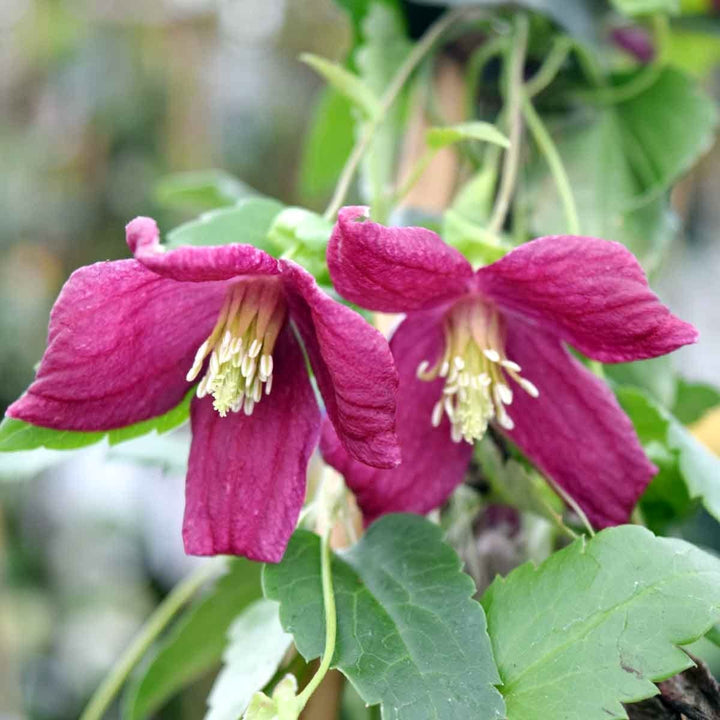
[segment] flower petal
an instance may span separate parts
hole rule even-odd
[[[604,362],[624,362],[659,356],[697,340],[697,332],[693,326],[678,319],[663,305],[649,288],[642,269],[632,254],[621,244],[593,238],[572,236],[551,236],[538,239],[517,248],[500,260],[479,270],[476,275],[479,289],[505,309],[526,316],[554,333],[591,358]]]
[[[226,280],[241,275],[277,275],[279,271],[277,260],[264,251],[251,245],[243,244],[232,244],[220,246],[187,246],[168,251],[160,244],[157,223],[150,217],[137,217],[126,226],[126,240],[136,259],[152,271],[166,277],[181,281],[198,282]]]
[[[400,462],[400,453],[395,432],[395,416],[398,378],[388,344],[384,337],[355,312],[332,299],[319,288],[313,277],[297,264],[281,260],[291,316],[301,336],[329,415],[343,444],[351,455],[365,463],[377,467],[394,467]]]
[[[212,408],[212,398],[194,399],[191,409],[192,441],[186,487],[186,503],[183,533],[186,552],[196,555],[231,554],[267,562],[279,562],[294,528],[304,499],[307,463],[317,443],[320,425],[320,414],[301,351],[287,324],[275,347],[274,383],[270,396],[263,397],[248,418],[242,411],[223,418]]]
[[[184,376],[192,365],[195,352],[214,326],[225,292],[225,283],[194,284],[177,282],[155,275],[133,259],[94,264],[77,270],[65,284],[52,310],[47,347],[34,381],[25,394],[7,410],[8,415],[40,426],[63,430],[96,431],[118,428],[162,414],[178,404],[190,387]]]
[[[656,470],[646,457],[630,420],[621,409],[608,386],[584,368],[557,340],[520,321],[507,321],[507,356],[522,367],[522,375],[539,389],[539,397],[533,398],[516,385],[509,413],[515,423],[515,429],[506,433],[541,470],[567,491],[585,512],[594,527],[604,527],[627,522],[631,512]]]
[[[424,360],[434,361],[442,350],[443,338],[438,311],[412,313],[398,328],[390,342],[400,376],[398,400],[398,434],[403,459],[400,466],[391,470],[380,470],[368,467],[350,458],[338,440],[332,425],[326,421],[323,425],[321,440],[321,451],[326,461],[344,475],[349,487],[354,491],[367,523],[385,512],[415,512],[423,514],[442,504],[456,486],[462,482],[472,454],[472,448],[468,443],[452,443],[448,419],[444,417],[439,427],[434,428],[431,423],[432,408],[442,393],[443,379],[430,382],[420,381],[416,375],[417,366]]]
[[[427,308],[457,296],[464,291],[465,281],[472,277],[471,265],[460,252],[444,243],[438,235],[424,228],[414,227],[386,227],[367,220],[367,207],[347,207],[341,209],[327,249],[327,262],[334,286],[343,297],[367,309],[389,312],[402,312]]]

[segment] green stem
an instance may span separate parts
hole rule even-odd
[[[332,524],[321,539],[321,572],[323,599],[325,619],[325,648],[319,668],[313,677],[301,693],[296,698],[298,712],[302,710],[311,696],[320,684],[328,671],[335,651],[337,628],[337,622],[334,593],[332,584],[331,551],[329,541]]]
[[[132,670],[145,654],[156,639],[178,612],[198,591],[206,582],[218,575],[225,566],[225,559],[205,563],[175,586],[154,612],[97,690],[92,697],[79,720],[100,720]]]
[[[585,513],[575,499],[563,488],[559,485],[548,475],[546,478],[555,491],[563,500],[577,515],[591,537],[594,537],[595,532]]]
[[[525,85],[526,97],[531,98],[543,91],[553,81],[566,59],[573,45],[573,41],[565,36],[556,37],[551,49],[543,63],[539,69],[535,74]]]
[[[327,220],[332,220],[344,201],[355,173],[376,132],[409,78],[422,60],[445,31],[466,13],[466,9],[459,9],[447,13],[431,26],[413,48],[391,81],[381,100],[381,106],[376,116],[369,121],[344,166],[339,178],[334,194],[323,216]]]
[[[428,148],[415,164],[409,173],[405,181],[395,193],[393,199],[393,205],[403,199],[420,178],[434,158],[437,152],[435,148]]]
[[[475,117],[475,100],[477,89],[482,72],[487,63],[496,56],[501,54],[506,50],[507,38],[503,37],[497,37],[487,41],[473,53],[468,62],[466,74],[465,90],[466,117]]]
[[[527,17],[522,13],[516,17],[514,42],[510,55],[508,74],[508,110],[510,147],[505,153],[501,181],[493,212],[488,225],[488,233],[495,235],[499,234],[507,216],[516,182],[519,166],[522,129],[522,97],[523,73],[529,26]]]
[[[529,99],[524,97],[522,103],[522,110],[528,127],[540,151],[546,159],[562,202],[568,230],[570,234],[576,235],[580,233],[580,224],[576,206],[569,179],[559,153],[550,135]]]
[[[645,91],[655,83],[661,74],[667,62],[667,50],[669,34],[669,24],[666,16],[658,14],[652,17],[656,55],[652,62],[647,65],[625,84],[613,87],[609,86],[578,94],[582,99],[602,105],[616,104],[628,101]]]

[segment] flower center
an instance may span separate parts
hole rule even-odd
[[[211,334],[198,349],[192,367],[186,377],[190,383],[199,375],[209,354],[209,360],[206,371],[197,388],[197,396],[201,398],[208,394],[213,396],[213,407],[224,418],[229,411],[238,412],[241,408],[248,417],[264,394],[269,395],[272,389],[273,371],[273,349],[285,319],[286,307],[280,284],[276,279],[244,280],[230,288]]]
[[[452,427],[452,438],[456,443],[463,439],[470,443],[484,435],[490,422],[495,421],[506,430],[513,430],[514,424],[506,409],[512,403],[513,393],[508,383],[509,377],[532,397],[538,397],[539,392],[535,385],[520,375],[521,367],[505,356],[502,321],[498,313],[492,305],[472,297],[460,301],[453,306],[445,318],[445,346],[443,355],[432,368],[426,359],[417,367],[417,376],[422,380],[431,381],[440,376],[445,379],[442,395],[433,408],[431,420],[433,426],[439,427],[443,414],[447,415]]]

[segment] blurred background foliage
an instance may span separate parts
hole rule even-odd
[[[252,187],[284,202],[320,207],[352,141],[348,105],[325,97],[337,107],[323,115],[344,133],[317,126],[308,144],[304,142],[321,85],[315,73],[296,59],[302,51],[340,60],[352,41],[354,29],[341,8],[327,0],[0,0],[0,313],[0,401],[3,409],[23,391],[44,348],[48,312],[65,278],[80,264],[127,256],[122,227],[135,215],[152,215],[167,230],[189,216],[165,201],[159,180],[169,173],[219,167]],[[156,602],[196,561],[183,555],[180,539],[185,446],[180,432],[162,438],[165,466],[143,467],[143,445],[89,448],[57,466],[54,452],[35,453],[32,467],[6,456],[0,468],[0,718],[76,718],[85,700]],[[675,359],[686,377],[720,385],[720,283],[716,282],[720,271],[720,153],[715,148],[675,190],[672,202],[680,220],[678,238],[657,277],[657,290],[678,314],[701,330],[702,345],[680,351]],[[669,49],[673,62],[696,75],[717,98],[720,51],[720,6],[708,0],[682,0],[683,13]],[[167,704],[158,717],[193,718],[203,715],[208,678]],[[418,35],[439,9],[405,3],[412,35]],[[693,528],[696,542],[705,543],[718,526],[700,519]],[[310,174],[301,165],[302,154],[325,158]],[[37,475],[31,484],[18,481],[30,474]],[[338,3],[353,11],[352,0]]]

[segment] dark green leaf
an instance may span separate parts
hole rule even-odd
[[[236,720],[241,717],[254,693],[262,689],[273,677],[292,642],[292,637],[284,631],[279,621],[277,604],[261,598],[249,606],[232,623],[228,636],[228,643],[223,655],[224,666],[216,679],[208,699],[208,710],[205,720]]]
[[[243,198],[256,192],[251,187],[224,171],[213,169],[211,170],[175,173],[164,177],[156,184],[155,191],[156,200],[161,205],[197,213],[233,205]]]
[[[621,703],[635,702],[658,693],[653,682],[663,680],[693,665],[692,660],[676,646],[692,642],[706,633],[720,617],[720,560],[681,540],[658,538],[640,526],[622,526],[603,531],[589,541],[578,540],[536,567],[529,563],[493,583],[482,598],[497,663],[504,683],[501,687],[511,720],[544,720],[548,718],[603,720],[628,717]]]
[[[676,70],[667,68],[652,86],[631,99],[616,106],[597,109],[590,117],[580,118],[568,126],[557,127],[554,134],[558,149],[569,176],[579,213],[582,233],[622,242],[639,258],[648,272],[656,268],[674,232],[674,222],[666,200],[667,191],[675,180],[693,164],[712,142],[716,113],[713,102],[701,92],[695,81]],[[554,182],[543,160],[539,159],[531,169],[532,227],[537,234],[557,234],[565,231],[565,220]]]
[[[202,215],[197,219],[181,225],[167,234],[165,246],[172,248],[189,245],[194,246],[214,246],[235,243],[250,244],[265,250],[269,248],[267,236],[273,221],[283,208],[283,204],[274,199],[262,197],[250,197],[240,201],[237,205],[213,211]]]
[[[698,498],[709,513],[720,522],[720,459],[703,446],[683,425],[666,410],[637,388],[619,388],[616,393],[623,408],[633,421],[639,436],[652,458],[666,461],[663,473],[668,473],[672,469],[684,482],[688,496],[692,499]],[[677,482],[672,483],[667,476],[663,479],[668,484],[666,491],[672,492],[671,505],[681,498],[677,488]]]
[[[123,717],[127,720],[137,720],[148,717],[163,705],[172,695],[210,670],[219,663],[226,643],[226,636],[231,623],[248,604],[261,597],[260,575],[261,565],[244,559],[235,558],[230,560],[228,573],[220,579],[209,593],[183,616],[159,646],[151,660],[134,679],[125,696]]]
[[[97,443],[106,438],[111,446],[151,432],[164,433],[178,426],[188,418],[190,401],[195,391],[191,389],[180,404],[163,415],[122,428],[105,431],[93,432],[61,431],[32,425],[26,422],[6,417],[0,424],[0,452],[9,452],[21,450],[30,450],[41,447],[59,450],[75,449]]]
[[[493,685],[498,681],[480,606],[471,598],[474,591],[472,580],[461,572],[461,562],[452,549],[442,541],[440,529],[419,516],[388,515],[375,522],[357,545],[332,559],[333,583],[337,606],[338,639],[333,664],[349,678],[367,704],[383,703],[383,715],[397,720],[491,718],[505,717],[501,697]],[[282,563],[264,568],[263,580],[266,597],[280,601],[280,618],[286,630],[293,633],[298,650],[307,659],[318,657],[324,649],[324,614],[321,590],[319,537],[301,530],[293,536]]]
[[[694,383],[680,379],[677,384],[676,396],[673,411],[674,416],[685,425],[691,424],[701,419],[705,413],[714,408],[720,406],[720,389],[705,383]]]

